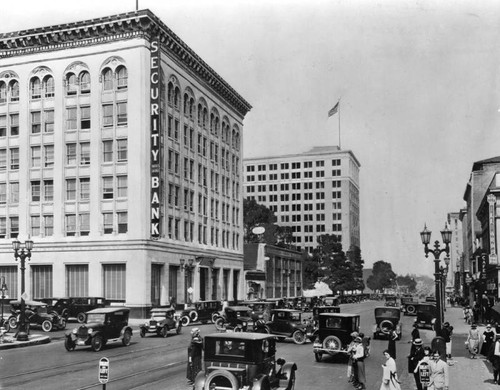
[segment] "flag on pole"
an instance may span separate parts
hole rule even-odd
[[[334,106],[334,107],[329,110],[328,113],[328,117],[330,117],[337,113],[339,108],[339,105],[340,101],[338,101]]]

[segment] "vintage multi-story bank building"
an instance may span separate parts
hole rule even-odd
[[[102,18],[0,34],[0,277],[4,275],[11,299],[19,296],[21,279],[11,242],[18,236],[21,243],[30,236],[35,245],[26,267],[26,293],[31,298],[66,296],[101,296],[130,306],[139,316],[149,307],[166,303],[172,298],[178,303],[198,300],[243,298],[243,236],[241,175],[243,119],[251,107],[239,94],[150,11],[145,10]]]

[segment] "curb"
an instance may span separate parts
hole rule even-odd
[[[27,341],[20,341],[22,342],[17,341],[4,343],[0,343],[0,350],[6,350],[10,349],[26,347],[36,345],[47,344],[51,342],[51,340],[49,336],[37,335],[32,335],[34,336],[29,336],[33,338],[34,339]]]

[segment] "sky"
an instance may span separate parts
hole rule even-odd
[[[432,240],[441,239],[439,232],[444,226],[447,214],[464,208],[463,196],[474,162],[500,155],[500,2],[493,0],[428,0],[422,1],[406,0],[139,0],[139,9],[150,9],[223,78],[253,107],[244,120],[244,158],[305,152],[315,146],[338,145],[353,152],[361,164],[360,178],[361,252],[367,268],[380,259],[389,262],[396,273],[432,274],[434,267],[431,257],[425,258],[419,234],[425,223],[433,233]],[[1,33],[112,15],[135,10],[136,0],[37,1],[17,0],[2,8]],[[340,113],[328,118],[327,112],[340,100]]]

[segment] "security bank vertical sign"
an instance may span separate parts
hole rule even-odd
[[[109,378],[109,360],[105,357],[104,357],[100,359],[99,364],[99,369],[98,376],[99,380],[103,385],[103,389],[105,390],[106,388],[106,383],[108,382]]]
[[[151,149],[151,203],[150,207],[151,211],[151,221],[150,234],[153,239],[158,239],[161,234],[161,215],[160,211],[161,187],[161,138],[160,131],[161,127],[160,120],[160,65],[160,53],[159,40],[151,40],[150,49],[151,53],[150,66],[150,101]]]

